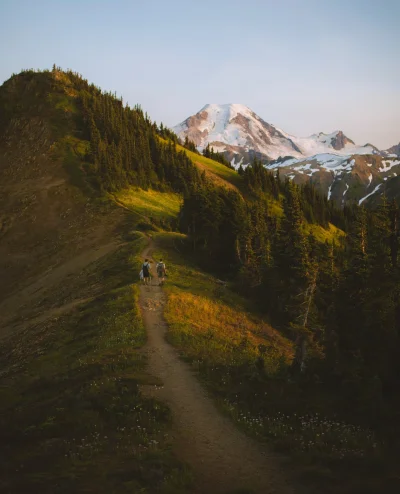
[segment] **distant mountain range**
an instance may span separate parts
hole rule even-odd
[[[275,170],[279,168],[281,176],[288,176],[298,184],[310,180],[331,198],[341,204],[349,202],[372,203],[385,192],[388,198],[400,198],[400,143],[386,150],[380,150],[372,144],[358,145],[339,130],[329,134],[321,132],[307,137],[295,137],[265,121],[244,105],[236,104],[208,104],[197,113],[173,128],[174,132],[182,139],[188,137],[201,152],[208,144],[216,151],[223,153],[235,168],[249,165],[255,157],[261,160],[268,169]]]

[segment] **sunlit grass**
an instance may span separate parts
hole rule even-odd
[[[191,160],[196,164],[200,165],[214,174],[218,177],[235,186],[240,187],[242,180],[241,176],[234,170],[218,162],[211,159],[207,158],[200,154],[195,153],[183,147],[184,146],[177,145],[177,150],[184,151]]]
[[[322,243],[328,242],[329,243],[333,243],[339,246],[345,235],[345,233],[334,225],[330,223],[329,224],[328,228],[324,228],[320,225],[312,224],[305,224],[305,229],[307,233],[311,233],[314,236],[316,240]]]
[[[178,194],[170,192],[160,192],[152,190],[143,190],[138,188],[130,187],[115,193],[115,196],[119,202],[132,211],[148,218],[154,217],[158,219],[162,218],[169,219],[175,219],[178,215],[182,201],[182,197]]]
[[[268,371],[272,373],[279,369],[281,357],[289,361],[291,353],[291,347],[288,341],[266,324],[250,318],[247,314],[233,308],[218,299],[213,300],[209,297],[184,292],[180,290],[179,292],[170,292],[165,316],[169,326],[169,338],[177,346],[183,348],[188,356],[194,359],[211,362],[218,365],[239,366],[246,364],[254,365],[258,358],[264,358],[265,363],[268,367]]]
[[[195,153],[178,144],[176,146],[177,150],[185,153],[190,159],[199,169],[202,173],[204,171],[210,180],[214,182],[214,185],[237,189],[240,189],[243,182],[241,177],[235,170],[231,169],[220,163],[211,159],[207,158],[200,154]],[[167,143],[167,140],[159,137],[160,141]]]
[[[275,199],[269,199],[267,200],[268,210],[271,215],[276,217],[281,218],[284,216],[284,210],[281,202]]]
[[[290,362],[292,355],[292,344],[277,331],[254,314],[250,314],[248,310],[249,303],[226,287],[220,284],[213,276],[203,272],[191,263],[187,263],[179,254],[180,245],[183,249],[186,236],[177,234],[158,233],[153,236],[162,250],[156,254],[165,258],[168,269],[168,280],[166,286],[168,301],[165,314],[169,327],[169,337],[174,344],[183,348],[189,357],[199,359],[206,359],[210,362],[229,365],[241,365],[245,362],[252,364],[262,357],[267,361],[271,372],[276,371],[282,361]]]
[[[85,140],[79,139],[75,137],[70,135],[66,135],[62,140],[61,138],[61,143],[69,145],[71,147],[75,154],[81,158],[84,158],[86,155],[90,150],[90,142]]]

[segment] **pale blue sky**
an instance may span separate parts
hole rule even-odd
[[[208,103],[239,103],[247,105],[268,122],[296,135],[303,136],[320,131],[329,132],[340,129],[359,144],[370,142],[383,149],[400,141],[400,28],[400,0],[198,0],[96,0],[0,0],[0,83],[23,68],[51,68],[53,63],[79,72],[86,78],[105,89],[115,91],[132,105],[139,103],[152,119],[172,127]]]

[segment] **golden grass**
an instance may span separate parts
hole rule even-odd
[[[178,144],[176,146],[177,151],[181,151],[185,153],[195,165],[199,168],[201,172],[205,172],[207,177],[218,186],[221,186],[239,191],[238,188],[242,183],[242,178],[236,171],[225,166],[218,162],[193,152]],[[160,141],[167,144],[168,140],[159,137]]]
[[[231,188],[237,188],[242,183],[242,179],[240,175],[234,170],[229,168],[222,164],[218,162],[188,150],[181,145],[177,145],[177,150],[185,152],[187,155],[202,171],[205,170],[208,175],[219,178],[225,185]]]
[[[240,192],[236,186],[234,185],[229,181],[210,170],[208,166],[204,164],[199,161],[196,161],[195,164],[197,167],[201,172],[205,172],[207,178],[211,180],[216,186],[223,187]]]
[[[174,219],[178,216],[181,204],[182,204],[182,198],[179,194],[173,193],[160,192],[152,190],[144,190],[132,187],[115,192],[115,199],[126,208],[140,215],[148,218],[153,217],[158,219],[162,218],[169,219]]]
[[[157,245],[154,257],[162,257],[165,261],[169,272],[165,288],[168,298],[164,315],[169,327],[168,339],[190,359],[204,361],[211,365],[217,364],[229,367],[237,367],[245,364],[254,365],[262,354],[267,373],[274,374],[283,362],[289,363],[293,354],[292,343],[254,313],[249,313],[255,309],[252,304],[229,289],[218,284],[213,276],[201,271],[178,252],[185,251],[185,236],[171,233],[157,233],[153,237]]]
[[[234,308],[219,300],[215,301],[200,295],[180,291],[170,293],[165,313],[165,317],[169,325],[169,334],[172,342],[183,349],[188,356],[195,359],[211,361],[215,364],[235,366],[254,361],[260,356],[260,351],[266,351],[269,372],[275,372],[281,358],[289,362],[292,355],[291,344],[275,330],[267,324],[255,319],[251,319],[247,314]]]
[[[275,199],[268,199],[267,202],[268,206],[268,210],[270,214],[279,218],[282,218],[284,215],[284,210],[282,204],[282,203]]]
[[[346,233],[332,224],[330,222],[328,229],[322,227],[322,226],[314,224],[305,224],[305,229],[307,233],[311,233],[315,238],[318,241],[322,243],[329,242],[339,246]]]

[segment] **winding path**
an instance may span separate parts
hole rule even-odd
[[[285,478],[278,458],[273,456],[270,451],[263,451],[262,447],[241,432],[225,417],[220,414],[211,399],[193,374],[189,366],[180,359],[178,353],[165,339],[167,326],[163,318],[163,308],[167,299],[160,286],[141,286],[140,304],[148,336],[147,351],[149,359],[149,371],[163,381],[163,387],[147,389],[145,394],[151,394],[169,405],[173,415],[173,448],[178,457],[189,464],[194,471],[197,494],[216,494],[234,492],[253,492],[259,494],[288,494],[294,492]],[[143,257],[151,258],[152,243],[143,251]]]

